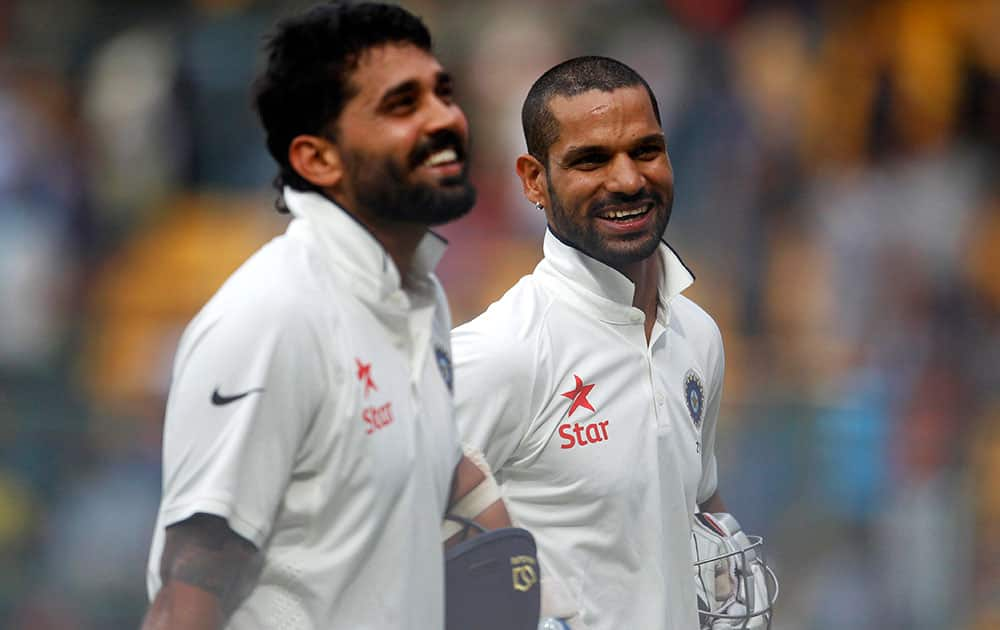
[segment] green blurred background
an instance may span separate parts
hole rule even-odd
[[[639,69],[658,95],[676,176],[676,201],[668,238],[699,278],[689,294],[717,318],[726,342],[728,367],[719,445],[721,491],[746,528],[767,537],[770,560],[783,580],[776,630],[983,630],[1000,628],[1000,67],[1000,2],[985,0],[548,0],[413,1],[405,4],[428,21],[441,59],[454,72],[473,131],[474,178],[481,200],[471,215],[444,230],[452,244],[440,268],[457,324],[473,317],[539,260],[543,218],[522,198],[512,163],[523,147],[518,110],[531,82],[549,66],[577,54],[609,54]],[[261,39],[276,17],[311,3],[256,0],[10,0],[0,3],[0,628],[55,630],[136,628],[145,608],[144,567],[159,495],[159,452],[164,401],[176,340],[187,321],[247,254],[284,228],[286,220],[272,211],[271,165],[249,104],[248,86],[261,62]]]

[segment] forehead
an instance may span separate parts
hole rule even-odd
[[[550,148],[550,153],[559,154],[576,146],[603,146],[611,148],[628,145],[631,141],[653,134],[661,133],[661,128],[656,119],[648,93],[642,85],[615,89],[609,92],[594,89],[571,97],[555,96],[548,103],[549,109],[558,124],[559,136]]]
[[[409,43],[389,43],[368,48],[361,53],[356,66],[348,76],[348,80],[357,93],[351,101],[357,101],[361,104],[376,102],[389,89],[411,81],[430,84],[435,83],[443,68],[436,58],[429,52]]]

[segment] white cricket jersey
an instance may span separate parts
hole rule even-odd
[[[573,627],[597,630],[690,630],[698,628],[690,542],[690,514],[716,490],[714,443],[724,367],[721,334],[711,317],[680,293],[694,278],[665,243],[658,248],[662,272],[657,320],[647,345],[642,311],[632,306],[634,285],[620,273],[546,234],[543,261],[479,317],[453,331],[456,417],[463,440],[483,450],[498,479],[513,521],[532,532],[538,544],[545,600],[561,592],[559,616],[577,615]]]
[[[444,625],[444,566],[440,527],[461,450],[453,420],[449,334],[450,317],[442,289],[431,271],[443,251],[443,241],[429,233],[418,249],[412,274],[404,282],[386,251],[358,221],[320,195],[284,189],[285,200],[294,217],[285,234],[266,245],[233,274],[185,330],[177,352],[164,429],[163,495],[148,567],[148,588],[151,599],[160,588],[159,567],[165,527],[201,512],[225,517],[233,530],[260,549],[264,562],[256,588],[234,613],[227,627],[241,630],[410,629],[418,619],[422,628],[439,629]]]

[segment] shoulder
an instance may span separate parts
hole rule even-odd
[[[545,338],[544,333],[554,301],[537,284],[531,276],[525,276],[484,312],[472,320],[452,330],[452,344],[457,366],[474,362],[487,361],[501,369],[506,366],[518,371],[521,363],[531,364],[538,360],[537,354]]]
[[[506,292],[500,299],[493,303],[479,316],[455,328],[452,333],[454,339],[469,344],[486,344],[494,346],[502,346],[513,343],[519,345],[536,339],[539,335],[539,330],[546,324],[553,301],[545,292],[541,290],[531,276],[525,276]]]
[[[181,341],[180,353],[191,349],[208,333],[229,341],[227,345],[252,343],[259,345],[280,340],[283,345],[291,344],[300,348],[314,347],[319,332],[321,293],[308,251],[285,238],[278,237],[263,247],[241,265],[225,282],[189,324]]]
[[[670,302],[673,312],[670,325],[684,340],[690,352],[709,373],[719,376],[713,381],[721,386],[721,377],[725,364],[725,354],[723,340],[720,328],[710,314],[693,301],[683,296],[677,296]]]
[[[685,336],[689,337],[692,341],[713,344],[717,343],[721,345],[722,338],[720,329],[711,315],[695,302],[682,295],[678,295],[671,301],[670,306],[673,312],[672,319],[683,332]]]

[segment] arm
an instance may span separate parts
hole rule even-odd
[[[717,428],[721,409],[721,402],[725,371],[725,359],[721,333],[716,325],[712,321],[712,332],[714,341],[710,346],[707,360],[708,372],[706,398],[701,433],[702,474],[697,492],[696,501],[701,512],[720,513],[728,512],[718,491],[718,475],[715,449]]]
[[[703,502],[699,504],[699,511],[713,513],[723,513],[728,511],[725,506],[717,489],[710,497]]]
[[[526,338],[505,328],[503,315],[484,315],[452,331],[455,379],[455,418],[465,455],[457,468],[451,503],[493,487],[493,500],[476,501],[474,512],[461,514],[489,528],[510,527],[511,521],[496,485],[493,470],[500,471],[509,461],[529,429],[537,401],[529,394],[536,389],[548,391],[548,387],[537,378],[538,364],[525,358],[549,355],[538,349],[538,334]],[[449,539],[454,531],[452,527],[444,538]]]
[[[481,457],[475,458],[479,463],[475,463],[466,453],[460,460],[455,469],[447,512],[455,511],[475,521],[487,529],[494,529],[511,526],[510,518],[496,485],[488,466]],[[461,541],[461,533],[449,534],[445,542],[447,548]],[[473,492],[486,499],[478,498]],[[485,507],[480,508],[485,501]],[[495,496],[495,500],[489,500]]]
[[[259,567],[259,552],[252,544],[233,532],[222,518],[205,514],[196,514],[190,518],[167,528],[160,568],[162,584],[142,625],[142,630],[218,630],[254,585]]]

